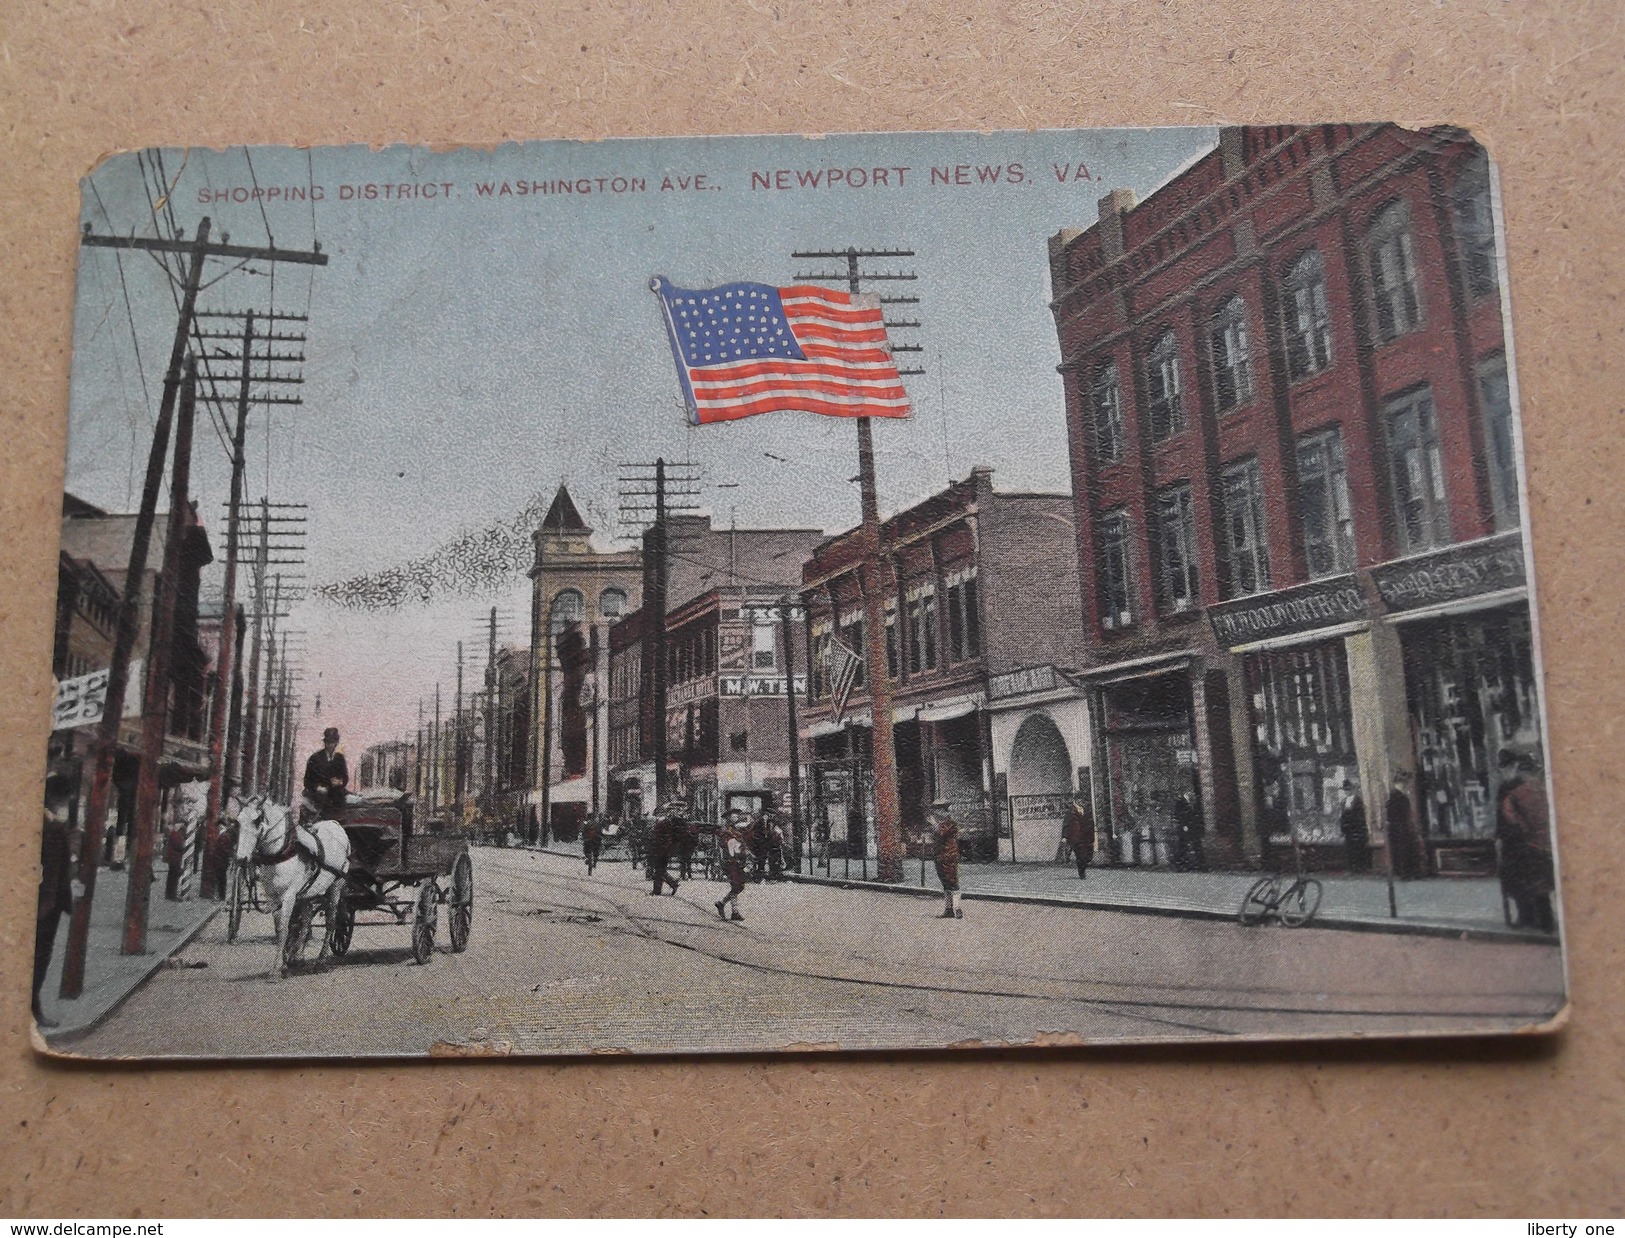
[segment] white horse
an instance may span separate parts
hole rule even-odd
[[[235,795],[225,815],[238,822],[237,862],[256,863],[270,901],[276,930],[277,950],[269,979],[285,975],[289,933],[309,934],[311,916],[296,916],[296,909],[309,901],[325,897],[329,923],[333,922],[350,863],[350,840],[342,825],[329,819],[296,828],[289,808],[269,801],[264,795],[253,795],[239,799]],[[325,957],[328,943],[324,934],[320,957]]]

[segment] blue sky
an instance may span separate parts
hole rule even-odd
[[[895,343],[920,343],[925,376],[907,381],[915,417],[875,426],[881,508],[900,509],[985,463],[1002,489],[1064,490],[1067,484],[1058,349],[1048,305],[1047,237],[1094,222],[1098,197],[1125,185],[1145,195],[1216,142],[1211,128],[544,142],[441,152],[409,147],[162,151],[163,195],[157,159],[115,155],[85,179],[82,220],[97,231],[154,235],[156,213],[192,234],[204,214],[235,242],[307,249],[316,238],[331,258],[327,267],[209,264],[200,309],[266,308],[309,314],[302,406],[251,421],[248,495],[309,504],[309,576],[315,584],[388,568],[516,512],[535,493],[567,483],[589,522],[614,537],[615,463],[665,455],[702,464],[703,500],[721,524],[846,528],[858,520],[853,427],[844,421],[788,413],[699,429],[687,426],[650,276],[697,288],[739,279],[786,284],[815,264],[790,258],[793,249],[912,248],[917,282],[887,286],[918,295],[921,329],[894,333]],[[134,510],[176,313],[166,275],[143,253],[81,250],[66,488],[110,509]],[[306,632],[305,747],[315,726],[340,725],[350,752],[415,728],[418,696],[451,682],[458,638],[481,643],[477,619],[495,602],[509,615],[508,642],[529,639],[525,581],[500,598],[446,597],[383,615],[307,601],[290,623]],[[193,485],[207,519],[221,511],[230,478],[222,442],[200,419]],[[500,193],[500,186],[586,179],[591,193]],[[367,186],[435,185],[434,195],[391,200]],[[232,201],[255,189],[306,190],[306,200]],[[647,188],[614,194],[614,177]]]

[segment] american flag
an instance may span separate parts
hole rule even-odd
[[[649,284],[659,297],[689,416],[696,425],[732,420],[767,412],[792,410],[847,417],[907,417],[910,405],[891,352],[878,299],[810,285],[778,287],[744,281],[701,290],[679,288],[658,275]]]

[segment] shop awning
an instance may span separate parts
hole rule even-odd
[[[1096,684],[1147,677],[1173,670],[1183,669],[1195,660],[1197,653],[1192,649],[1172,653],[1155,655],[1124,661],[1106,666],[1089,668],[1070,673],[1072,678]]]
[[[941,722],[964,716],[974,712],[986,703],[981,693],[975,693],[944,700],[920,707],[916,716],[919,722]]]
[[[802,739],[816,739],[838,734],[849,728],[868,728],[871,724],[871,716],[869,710],[865,709],[844,715],[841,720],[825,719],[799,729],[799,734]]]
[[[551,803],[585,803],[590,801],[591,791],[590,780],[583,776],[552,785],[549,789],[549,799]]]

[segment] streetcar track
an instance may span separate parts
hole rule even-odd
[[[637,936],[689,951],[715,961],[768,974],[893,990],[1063,1003],[1095,1007],[1127,1019],[1151,1022],[1214,1035],[1237,1035],[1233,1030],[1183,1022],[1138,1011],[1162,1010],[1260,1015],[1290,1015],[1324,1018],[1487,1020],[1508,1018],[1531,1019],[1550,1017],[1546,1011],[1404,1009],[1376,1010],[1277,1004],[1263,1005],[1232,1002],[1194,1002],[1169,999],[1136,999],[1035,993],[1010,990],[870,978],[776,966],[722,954],[664,936],[641,925],[642,919],[626,904],[601,892],[578,889],[588,877],[542,871],[514,873],[534,881],[568,885],[572,893],[612,907],[628,921]],[[1096,985],[1127,988],[1129,983],[1109,980],[1083,981],[1056,979],[1049,983]],[[1140,988],[1194,990],[1196,986],[1162,986],[1147,984]],[[701,910],[691,899],[678,899],[686,905]],[[687,927],[710,927],[677,922]],[[1274,990],[1249,990],[1266,994]]]

